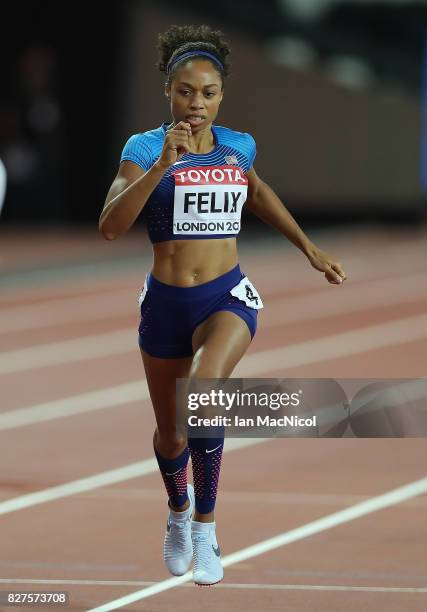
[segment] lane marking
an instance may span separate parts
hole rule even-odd
[[[427,314],[397,319],[376,325],[355,329],[349,331],[298,343],[279,348],[246,355],[233,372],[234,377],[243,377],[242,370],[251,372],[263,373],[272,371],[271,363],[280,364],[280,369],[286,370],[290,368],[338,358],[388,347],[397,344],[404,344],[423,339],[427,337]]]
[[[403,344],[427,337],[427,315],[422,315],[396,320],[385,323],[322,337],[273,349],[246,354],[233,372],[233,377],[251,377],[273,372],[273,364],[278,364],[285,370],[294,367],[315,363],[399,344]],[[137,380],[105,389],[98,390],[13,410],[6,410],[0,414],[0,431],[42,422],[115,406],[136,401],[143,401],[149,398],[146,381]],[[129,349],[129,339],[125,344],[127,353]]]
[[[399,503],[403,501],[427,492],[427,477],[392,490],[345,509],[305,524],[301,526],[232,553],[222,559],[223,566],[227,567],[276,549],[353,520]],[[108,612],[159,593],[163,592],[192,580],[192,572],[190,571],[183,575],[167,579],[120,598],[110,601],[87,612]],[[313,590],[323,588],[313,585]],[[303,587],[305,585],[293,585]]]
[[[131,307],[132,303],[137,307],[137,290],[127,289],[120,289],[109,293],[97,293],[93,295],[86,295],[77,297],[57,298],[44,302],[33,304],[26,304],[0,310],[0,333],[8,333],[16,331],[27,331],[33,329],[45,328],[63,324],[107,319],[115,317],[135,314]],[[134,294],[134,299],[132,302],[132,294]]]
[[[417,299],[427,298],[427,272],[375,280],[370,280],[351,284],[332,301],[330,288],[323,288],[309,291],[309,300],[306,295],[275,296],[269,297],[268,316],[263,322],[263,327],[274,325],[277,319],[281,324],[312,318],[325,318],[335,314],[342,314],[356,311],[361,312],[373,307],[384,306],[407,303]],[[0,333],[5,333],[50,327],[63,324],[105,319],[137,313],[138,289],[119,289],[113,292],[53,299],[35,304],[15,306],[1,310]]]
[[[318,361],[322,351],[326,352],[325,360],[365,351],[374,348],[382,348],[399,343],[406,343],[427,338],[427,313],[389,321],[315,339],[248,355],[241,362],[267,358],[271,355],[274,363],[280,363],[284,368]],[[127,353],[132,353],[137,345],[137,329],[127,328],[103,334],[96,334],[79,338],[0,353],[0,374],[8,374],[50,366]],[[350,343],[355,343],[350,350]]]
[[[0,515],[6,514],[84,492],[93,490],[97,488],[114,484],[149,474],[154,473],[158,471],[158,466],[156,458],[150,458],[145,460],[137,462],[118,468],[99,473],[94,475],[38,491],[9,499],[0,503]],[[246,439],[232,439],[230,438],[225,441],[224,452],[229,452],[269,441],[272,438]]]
[[[365,226],[358,232],[348,232],[343,225],[339,239],[325,232],[314,232],[313,238],[322,242],[327,252],[338,249],[353,280],[375,279],[380,275],[390,276],[390,258],[393,258],[393,275],[412,273],[416,270],[426,269],[422,255],[425,250],[425,240],[414,234],[409,240],[398,236],[379,234],[377,230]],[[76,287],[73,291],[79,293],[83,290],[94,294],[94,274],[98,260],[77,266],[69,264],[58,268],[42,270],[40,276],[40,266],[32,270],[23,270],[9,273],[0,283],[3,287],[0,306],[4,300],[17,299],[25,300],[35,294],[45,295],[51,289],[50,285],[59,286],[62,291],[66,290],[70,292],[70,282],[76,283]],[[294,247],[279,237],[271,236],[267,242],[259,241],[255,245],[244,238],[238,247],[244,266],[256,270],[260,269],[259,256],[253,256],[254,249],[262,254],[273,267],[277,262],[277,256],[279,248],[281,256],[285,253],[288,263],[295,263],[295,267],[291,266],[286,273],[286,281],[299,288],[319,287],[317,273],[308,274],[301,283],[301,270],[306,270],[300,259],[300,255],[294,251]],[[112,274],[118,272],[122,278],[125,273],[130,282],[139,282],[142,270],[151,269],[152,259],[140,254],[136,257],[129,254],[119,259],[101,262],[102,267],[106,264],[107,268],[102,276],[102,288],[106,285]],[[365,260],[370,257],[375,257],[375,266],[367,266]],[[69,274],[65,277],[65,272],[76,273],[74,277]],[[43,280],[47,281],[48,287],[44,286]],[[405,252],[405,257],[401,257],[401,252]],[[114,283],[118,282],[116,273]]]
[[[88,360],[96,358],[132,352],[137,344],[137,327],[127,328],[105,333],[90,335],[83,337],[20,349],[7,351],[0,353],[0,374],[8,374],[50,366]]]
[[[370,495],[352,494],[335,494],[288,492],[269,492],[263,491],[261,504],[279,505],[332,506],[345,506],[353,504],[369,499]],[[164,493],[161,489],[139,488],[118,488],[110,487],[106,489],[98,489],[94,492],[85,494],[86,499],[104,500],[108,499],[135,500],[164,500]],[[221,491],[221,503],[225,505],[254,503],[253,491],[238,490],[240,491]],[[424,499],[419,497],[404,502],[399,506],[403,509],[422,508],[427,507],[427,495]]]
[[[61,570],[68,573],[77,572],[105,572],[113,576],[119,572],[131,572],[135,571],[139,572],[142,568],[137,564],[109,564],[91,563],[83,561],[69,562],[58,561],[54,562],[35,560],[32,561],[23,559],[17,560],[3,559],[0,560],[0,567],[9,569],[14,568],[16,572],[29,568],[33,571],[48,571],[53,569],[57,571]]]
[[[228,589],[240,589],[245,590],[249,589],[274,590],[310,590],[333,591],[353,591],[378,592],[427,593],[427,587],[394,587],[372,586],[332,585],[279,584],[275,583],[228,583],[222,582],[214,586],[215,588]],[[136,581],[92,580],[52,579],[0,579],[0,584],[34,584],[59,585],[98,586],[151,586],[157,584],[155,581]],[[187,582],[177,586],[190,588],[194,589],[194,585]]]
[[[0,431],[48,421],[73,415],[82,414],[97,410],[120,406],[149,399],[149,393],[146,380],[139,380],[112,387],[80,394],[27,407],[0,413]]]
[[[31,295],[46,283],[51,290],[53,285],[61,287],[77,281],[79,285],[87,284],[93,288],[95,277],[99,281],[108,281],[115,274],[138,274],[143,269],[152,266],[152,257],[138,255],[137,257],[125,255],[114,259],[87,261],[79,263],[61,263],[55,267],[51,266],[49,261],[40,263],[44,268],[39,265],[31,269],[19,269],[15,271],[5,271],[0,278],[0,285],[3,294],[22,295],[22,293],[28,294],[28,286],[32,285]]]
[[[371,281],[365,283],[348,285],[345,290],[332,299],[330,291],[326,289],[306,294],[270,300],[267,305],[268,312],[262,322],[262,328],[273,327],[278,324],[293,323],[301,321],[333,318],[331,316],[362,313],[372,308],[387,307],[410,303],[416,300],[427,300],[427,273],[422,273],[409,276]]]

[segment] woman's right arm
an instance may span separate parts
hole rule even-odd
[[[107,240],[113,240],[127,232],[140,214],[149,197],[169,167],[157,162],[146,172],[139,166],[133,162],[125,160],[121,163],[118,173],[109,190],[106,199],[99,221],[99,230]]]
[[[144,171],[138,164],[128,160],[122,161],[117,175],[110,188],[99,221],[99,230],[107,240],[113,240],[127,232],[140,214],[148,199],[169,167],[187,152],[189,152],[189,137],[191,133],[191,126],[184,122],[180,122],[168,131],[166,136],[161,154],[159,158],[148,171]]]

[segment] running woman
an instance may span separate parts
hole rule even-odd
[[[341,264],[310,241],[274,192],[257,174],[253,165],[257,147],[252,135],[214,124],[224,93],[224,81],[230,70],[229,47],[221,32],[206,26],[171,26],[159,36],[160,70],[166,74],[165,94],[170,105],[172,121],[146,132],[132,135],[124,146],[118,173],[109,190],[99,223],[100,230],[106,239],[113,240],[126,233],[143,210],[153,248],[153,265],[140,296],[139,344],[157,425],[153,439],[154,450],[167,493],[169,514],[164,543],[164,559],[170,574],[181,575],[187,571],[194,556],[193,577],[195,584],[212,585],[223,578],[220,550],[216,537],[214,514],[224,437],[210,438],[183,437],[177,434],[175,384],[177,378],[228,378],[253,339],[262,302],[258,292],[239,267],[236,238],[240,230],[241,211],[244,204],[265,222],[276,228],[305,254],[312,266],[323,273],[330,284],[341,284],[346,277]],[[194,487],[187,483],[187,463],[191,455]]]

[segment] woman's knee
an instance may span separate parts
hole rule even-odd
[[[219,356],[214,357],[213,355],[209,355],[207,351],[201,346],[195,353],[190,370],[189,377],[190,380],[196,379],[213,378],[222,378],[226,376],[226,368]]]
[[[225,378],[226,374],[221,367],[217,366],[214,364],[202,364],[199,366],[195,365],[194,369],[191,370],[189,378],[190,380],[201,379],[210,379]]]
[[[187,438],[181,434],[174,428],[167,428],[163,429],[156,428],[153,438],[153,443],[155,448],[159,453],[159,454],[165,458],[174,458],[181,454],[184,449],[187,445]]]
[[[194,379],[201,378],[228,378],[250,344],[251,336],[247,324],[232,312],[220,311],[215,313],[198,327],[193,337],[193,346],[194,354],[190,370],[189,377]]]

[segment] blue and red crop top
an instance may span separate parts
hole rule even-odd
[[[168,169],[146,202],[142,215],[146,221],[148,233],[152,243],[173,240],[215,238],[228,238],[236,236],[240,230],[242,208],[247,196],[248,181],[245,175],[251,168],[256,154],[256,146],[252,135],[212,124],[215,146],[211,152],[204,154],[187,153]],[[120,161],[129,160],[137,164],[147,172],[160,156],[162,150],[168,124],[164,122],[159,128],[131,136],[124,147]]]

